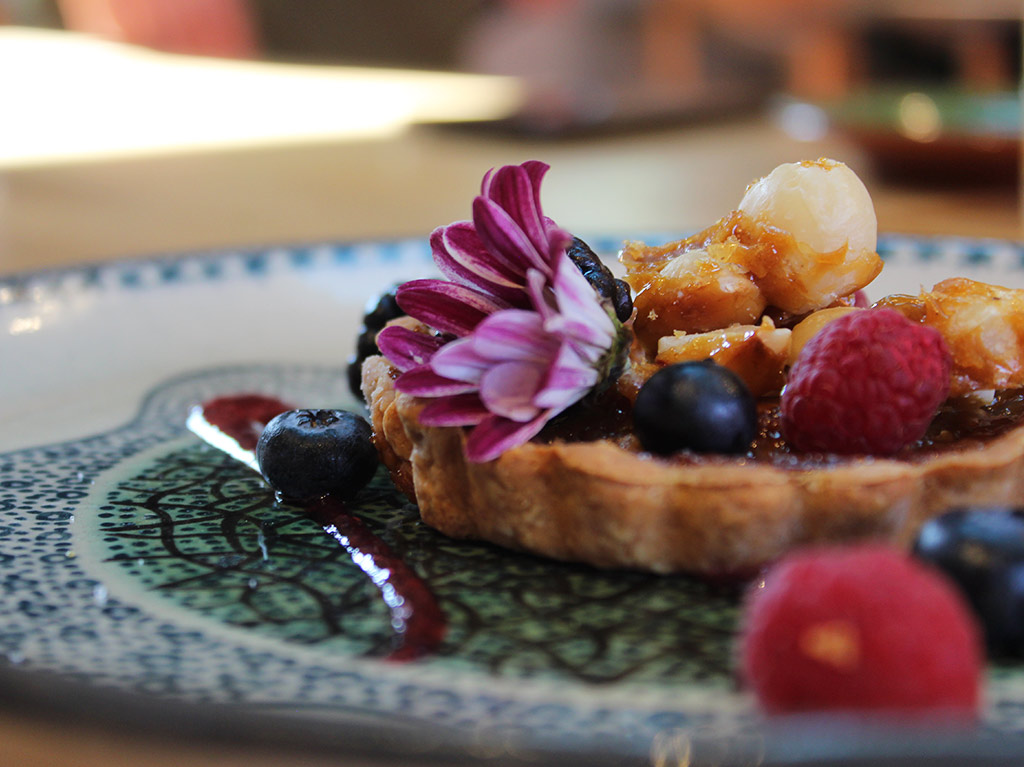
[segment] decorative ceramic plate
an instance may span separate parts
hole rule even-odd
[[[641,755],[673,734],[708,727],[717,732],[756,732],[756,714],[733,678],[733,640],[738,611],[739,587],[551,562],[477,543],[448,540],[420,523],[415,509],[393,488],[383,469],[349,509],[424,581],[444,614],[444,637],[427,655],[403,663],[388,657],[396,645],[392,614],[356,550],[324,532],[302,509],[278,502],[253,471],[201,442],[184,428],[190,408],[217,395],[257,392],[305,406],[362,407],[348,391],[344,369],[367,301],[395,282],[431,273],[427,245],[410,241],[173,256],[21,276],[0,282],[0,418],[0,658],[33,674],[54,674],[120,693],[140,693],[190,705],[229,703],[327,721],[471,734],[475,742],[515,741],[533,749],[553,743],[578,754],[597,747]],[[879,244],[888,265],[870,295],[913,291],[955,274],[1024,288],[1024,249],[1005,242],[887,237]],[[1015,733],[1024,723],[1024,672],[1000,666],[990,670],[986,730]],[[596,237],[591,243],[610,259],[621,241]]]

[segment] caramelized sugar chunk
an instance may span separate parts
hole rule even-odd
[[[635,265],[635,269],[626,276],[636,292],[634,303],[636,314],[634,329],[642,344],[653,353],[659,338],[671,335],[675,332],[696,333],[708,331],[739,323],[755,322],[767,306],[765,298],[748,273],[740,266],[729,261],[725,246],[715,242],[708,247],[695,246],[688,240],[658,248],[649,248],[640,243],[628,244],[622,254],[623,262]]]
[[[784,383],[784,374],[790,355],[791,330],[776,328],[769,318],[764,318],[760,325],[740,325],[704,333],[678,334],[660,339],[656,362],[663,365],[709,359],[731,370],[741,378],[755,397],[779,393]]]
[[[953,361],[951,396],[960,396],[979,391],[1024,388],[1024,290],[1007,288],[959,277],[945,280],[935,285],[932,290],[915,295],[897,294],[880,299],[874,306],[896,309],[910,319],[929,325],[941,333],[949,349]]]
[[[924,322],[938,330],[945,339],[953,358],[952,394],[962,394],[976,390],[1017,388],[1024,386],[1024,290],[1004,288],[964,278],[953,278],[937,283],[932,291],[922,295],[925,311]]]
[[[812,163],[785,164],[750,186],[736,210],[695,236],[659,248],[636,243],[627,244],[619,258],[626,268],[626,278],[636,294],[635,332],[650,353],[658,339],[677,332],[699,333],[756,322],[769,306],[783,315],[798,316],[836,304],[871,282],[883,265],[876,251],[877,225],[869,193],[854,173],[841,163],[823,160]]]

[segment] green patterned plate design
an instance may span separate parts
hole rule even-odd
[[[519,677],[537,677],[598,683],[635,682],[673,687],[698,682],[727,690],[730,685],[730,648],[737,615],[737,589],[711,586],[691,579],[626,572],[604,572],[504,551],[495,547],[448,539],[420,523],[417,511],[394,488],[383,469],[350,509],[422,578],[440,603],[448,627],[442,645],[419,663]],[[385,656],[393,640],[389,614],[376,587],[343,549],[300,509],[280,504],[257,476],[242,465],[199,444],[183,444],[156,456],[135,474],[111,487],[93,522],[99,543],[97,558],[159,599],[207,618],[271,638],[316,648],[321,652],[377,657]]]

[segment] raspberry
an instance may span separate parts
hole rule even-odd
[[[911,321],[893,309],[871,309],[847,313],[829,323],[807,343],[794,365],[782,394],[780,410],[783,437],[797,450],[852,454],[890,455],[922,438],[937,410],[949,394],[951,359],[942,336],[934,329]]]
[[[951,720],[969,722],[977,718],[983,662],[980,632],[955,588],[936,571],[887,546],[863,544],[858,546],[811,549],[795,552],[771,569],[763,583],[751,590],[746,601],[740,648],[741,673],[766,713],[776,714],[828,710],[945,715]]]

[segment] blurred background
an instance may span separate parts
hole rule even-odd
[[[155,254],[400,237],[425,238],[434,227],[468,217],[483,174],[491,167],[538,158],[552,165],[542,193],[545,213],[584,238],[664,240],[706,227],[736,207],[748,183],[782,163],[828,156],[849,163],[871,190],[881,232],[1024,240],[1021,200],[1021,0],[0,0],[0,279],[36,270]],[[269,759],[224,760],[218,753],[165,753],[120,727],[106,734],[69,728],[66,721],[27,724],[19,712],[0,710],[0,741],[12,764],[270,765]],[[146,341],[153,353],[107,389],[123,364],[83,380],[63,371],[40,371],[40,403],[76,388],[51,413],[71,413],[77,425],[96,391],[108,398],[178,362],[174,345]],[[7,330],[27,345],[45,317],[63,319],[38,344],[86,371],[80,348],[60,348],[96,296],[73,289],[63,300],[40,290],[34,313]],[[18,416],[26,425],[41,410],[13,397]],[[0,281],[0,302],[22,300],[16,278],[13,291]],[[224,342],[214,339],[196,353],[217,355]],[[185,316],[160,321],[193,328],[197,317]]]
[[[685,230],[703,226],[735,206],[746,183],[784,161],[829,155],[850,163],[872,187],[883,230],[1020,238],[1021,43],[1022,3],[1017,0],[448,0],[0,0],[0,101],[6,113],[0,123],[0,272],[68,259],[91,259],[158,250],[343,238],[418,235],[468,213],[468,201],[487,167],[534,157],[553,164],[544,205],[551,214],[577,231]],[[416,106],[395,117],[396,103],[420,93]],[[398,82],[414,89],[396,97]]]

